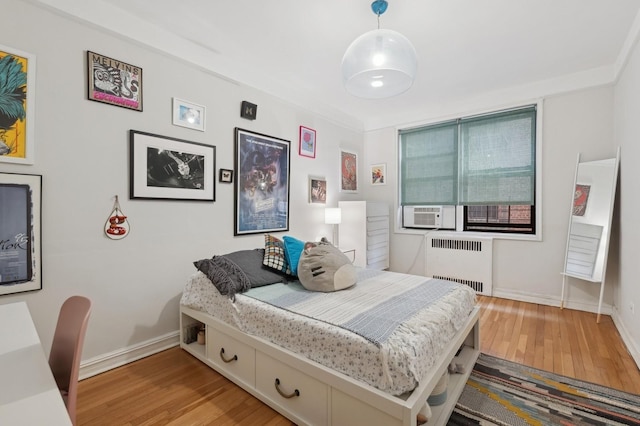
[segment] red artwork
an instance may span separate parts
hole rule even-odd
[[[574,195],[573,210],[573,216],[584,216],[587,207],[587,203],[590,189],[590,185],[576,184]]]

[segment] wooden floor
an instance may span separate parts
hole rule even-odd
[[[179,348],[175,348],[82,381],[79,387],[77,419],[79,425],[290,425],[294,424]],[[541,369],[633,393],[640,394],[640,372],[625,348],[610,317],[604,315],[599,325],[594,314],[496,298],[480,297],[479,302],[482,308],[480,322],[481,350],[485,353]]]

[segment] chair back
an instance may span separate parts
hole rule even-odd
[[[49,357],[49,364],[66,405],[71,421],[75,426],[75,418],[79,369],[83,344],[91,308],[91,302],[88,298],[80,296],[72,296],[65,301],[61,307]]]

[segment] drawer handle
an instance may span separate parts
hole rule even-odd
[[[283,397],[287,399],[300,396],[300,391],[296,388],[292,393],[288,394],[284,393],[280,388],[280,381],[277,377],[275,380],[275,387],[278,393]]]
[[[220,353],[220,357],[225,363],[229,363],[233,361],[237,361],[238,359],[237,355],[235,355],[231,358],[225,358],[224,354],[225,352],[224,348],[221,348]]]

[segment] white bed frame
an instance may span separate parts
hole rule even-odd
[[[475,308],[464,325],[445,348],[437,364],[414,391],[403,397],[392,396],[362,382],[335,371],[265,340],[245,333],[203,312],[180,306],[181,347],[200,360],[298,425],[367,426],[377,425],[392,426],[416,426],[418,414],[439,380],[455,357],[455,362],[464,364],[464,373],[450,375],[446,403],[431,408],[433,413],[426,425],[445,425],[479,355],[479,307]],[[202,345],[196,342],[184,344],[185,330],[197,323],[205,324],[206,342]]]

